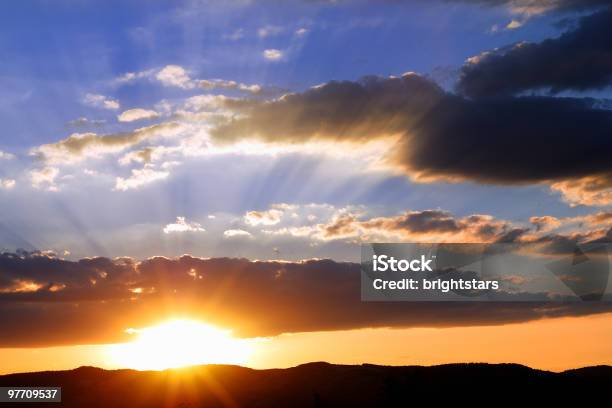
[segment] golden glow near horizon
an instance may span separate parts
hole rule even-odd
[[[155,370],[205,364],[228,364],[245,365],[249,359],[252,349],[251,341],[232,338],[231,331],[222,329],[193,320],[181,319],[166,322],[153,327],[138,329],[129,329],[128,333],[138,336],[133,342],[106,346],[111,365],[116,366],[141,370]]]
[[[177,366],[212,363],[236,364],[258,369],[289,367],[313,361],[325,361],[338,364],[427,365],[470,362],[517,363],[539,369],[559,371],[586,366],[603,364],[612,365],[612,349],[608,341],[612,336],[612,313],[598,315],[558,318],[496,326],[481,326],[446,328],[368,329],[297,333],[283,335],[262,339],[235,339],[230,332],[193,321],[172,321],[139,331],[134,342],[114,345],[85,345],[39,348],[24,348],[0,349],[0,373],[71,369],[85,364],[108,369],[126,368],[147,369],[160,369],[166,366]]]

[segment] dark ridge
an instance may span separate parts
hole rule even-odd
[[[501,402],[532,405],[537,402],[550,406],[554,401],[579,401],[583,404],[605,394],[612,381],[612,366],[587,367],[558,373],[539,370],[516,364],[450,364],[428,367],[418,366],[336,365],[323,362],[314,362],[285,369],[256,370],[239,366],[211,365],[161,371],[108,370],[92,367],[80,367],[73,370],[12,374],[0,376],[0,386],[61,386],[63,403],[48,406],[87,407],[339,407],[401,406],[417,405],[421,400],[435,407],[442,402],[493,406]],[[14,406],[41,406],[21,403]]]

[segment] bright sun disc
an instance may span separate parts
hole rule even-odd
[[[241,340],[233,338],[230,330],[224,330],[192,320],[173,320],[153,327],[138,329],[129,329],[127,333],[132,333],[138,336],[133,342],[122,344],[111,345],[108,350],[112,361],[114,365],[141,370],[157,370],[203,364],[234,364],[243,365],[247,362],[251,352],[251,345],[249,340]]]

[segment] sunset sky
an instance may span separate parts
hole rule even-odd
[[[283,367],[320,359],[338,363],[431,364],[465,361],[515,362],[555,370],[612,362],[612,304],[502,304],[364,303],[359,298],[360,243],[369,242],[512,242],[560,245],[567,243],[612,242],[612,11],[605,0],[444,0],[368,1],[364,0],[108,1],[38,1],[2,3],[0,14],[0,373],[89,366],[148,368],[120,357],[135,337],[179,328],[228,362],[257,367]],[[148,343],[151,355],[164,353],[169,343]],[[245,353],[240,361],[230,359],[239,350]]]

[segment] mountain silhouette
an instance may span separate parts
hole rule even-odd
[[[237,366],[209,365],[159,371],[105,370],[93,367],[82,367],[72,370],[13,374],[0,376],[0,386],[62,386],[62,403],[32,404],[20,403],[13,406],[120,407],[305,407],[384,407],[423,405],[438,406],[441,402],[458,404],[489,405],[515,403],[523,405],[538,403],[549,405],[556,401],[585,403],[606,393],[612,381],[612,366],[600,366],[571,370],[559,373],[537,370],[517,364],[452,364],[428,367],[414,366],[336,365],[318,362],[285,369],[256,370]]]

